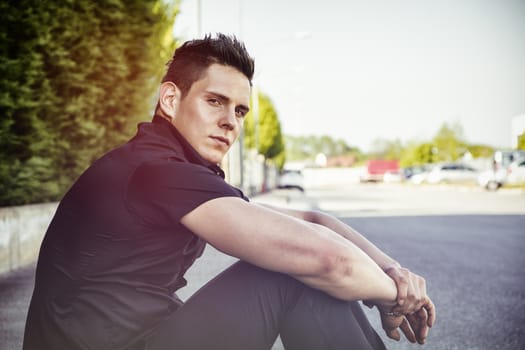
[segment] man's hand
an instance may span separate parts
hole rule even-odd
[[[398,341],[400,340],[400,334],[398,328],[402,331],[406,338],[412,343],[418,342],[420,344],[424,344],[429,330],[428,322],[429,318],[425,308],[423,308],[412,314],[397,316],[390,313],[387,314],[380,311],[382,326],[388,337]]]
[[[424,278],[408,270],[397,265],[393,265],[384,269],[385,273],[394,280],[398,290],[396,300],[397,304],[391,311],[398,314],[408,315],[418,312],[421,308],[425,308],[428,316],[428,326],[431,327],[435,320],[435,309],[434,305],[427,294],[426,287],[426,282]]]
[[[397,304],[393,307],[389,307],[384,305],[376,305],[380,311],[382,325],[388,337],[399,341],[401,337],[399,330],[400,329],[408,340],[413,343],[424,344],[430,327],[434,324],[436,315],[435,311],[435,307],[432,301],[428,296],[426,292],[426,283],[423,278],[398,265],[393,265],[384,270],[387,275],[393,279],[397,287],[398,291],[396,300]],[[369,301],[364,301],[365,305],[372,307],[373,303]]]
[[[398,328],[402,330],[407,339],[412,343],[416,343],[416,337],[413,331],[410,326],[406,317],[401,315],[402,316],[387,315],[381,312],[380,311],[382,327],[389,338],[399,341],[401,337]]]

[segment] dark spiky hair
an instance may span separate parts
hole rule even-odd
[[[172,59],[168,64],[167,72],[162,81],[170,81],[176,84],[181,91],[182,97],[186,96],[193,83],[199,80],[209,66],[215,63],[233,67],[246,76],[251,86],[254,72],[254,59],[250,57],[243,43],[234,36],[229,36],[218,32],[214,37],[209,34],[202,39],[191,40],[186,42],[176,50]]]

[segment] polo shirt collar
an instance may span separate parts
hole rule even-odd
[[[176,127],[164,118],[157,114],[154,117],[152,121],[155,124],[160,125],[167,129],[180,145],[182,148],[185,157],[189,162],[207,167],[211,170],[216,174],[224,179],[225,177],[224,171],[216,164],[210,162],[204,159],[189,143],[184,137],[176,128]]]

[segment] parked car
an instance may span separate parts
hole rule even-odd
[[[433,184],[442,183],[476,183],[478,179],[479,173],[477,170],[467,165],[459,163],[445,163],[436,165],[428,174],[426,178],[426,182]]]
[[[511,154],[515,157],[505,157],[507,158],[498,157],[507,161],[496,162],[496,156],[493,169],[483,172],[479,175],[478,182],[479,185],[489,190],[496,190],[506,184],[518,184],[525,183],[525,158],[517,158],[522,154],[518,153],[521,151],[515,151]],[[511,163],[509,160],[510,158],[514,159]]]
[[[480,174],[478,178],[478,184],[483,187],[489,190],[493,191],[499,188],[505,183],[507,175],[507,169],[500,169],[495,170],[493,169],[485,171]]]
[[[414,184],[418,184],[418,185],[423,183],[426,182],[427,178],[428,175],[433,168],[433,165],[430,164],[422,166],[414,167],[407,171],[405,176],[407,180]]]
[[[376,182],[384,180],[384,176],[386,172],[399,172],[399,162],[396,160],[369,160],[366,167],[364,171],[360,176],[360,182]]]
[[[420,173],[424,172],[428,169],[424,168],[426,167],[421,165],[419,166],[411,166],[402,168],[401,171],[404,178],[404,179],[408,180],[409,179],[413,176]]]
[[[300,170],[283,170],[279,177],[278,184],[278,188],[286,188],[297,189],[303,192],[304,190],[304,176]]]
[[[495,170],[503,169],[507,170],[510,164],[517,161],[525,159],[525,150],[496,150],[493,155],[493,162]]]
[[[510,164],[507,171],[506,183],[511,184],[525,184],[525,159],[521,159]]]
[[[404,179],[403,173],[400,171],[386,171],[383,176],[383,182],[388,183],[398,182],[402,182]]]

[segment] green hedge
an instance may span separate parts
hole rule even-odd
[[[161,0],[104,0],[100,1],[82,0],[59,1],[25,0],[0,2],[0,206],[16,205],[58,200],[74,180],[92,161],[109,149],[127,140],[134,132],[137,122],[150,119],[158,83],[175,45],[171,34],[177,8]]]

